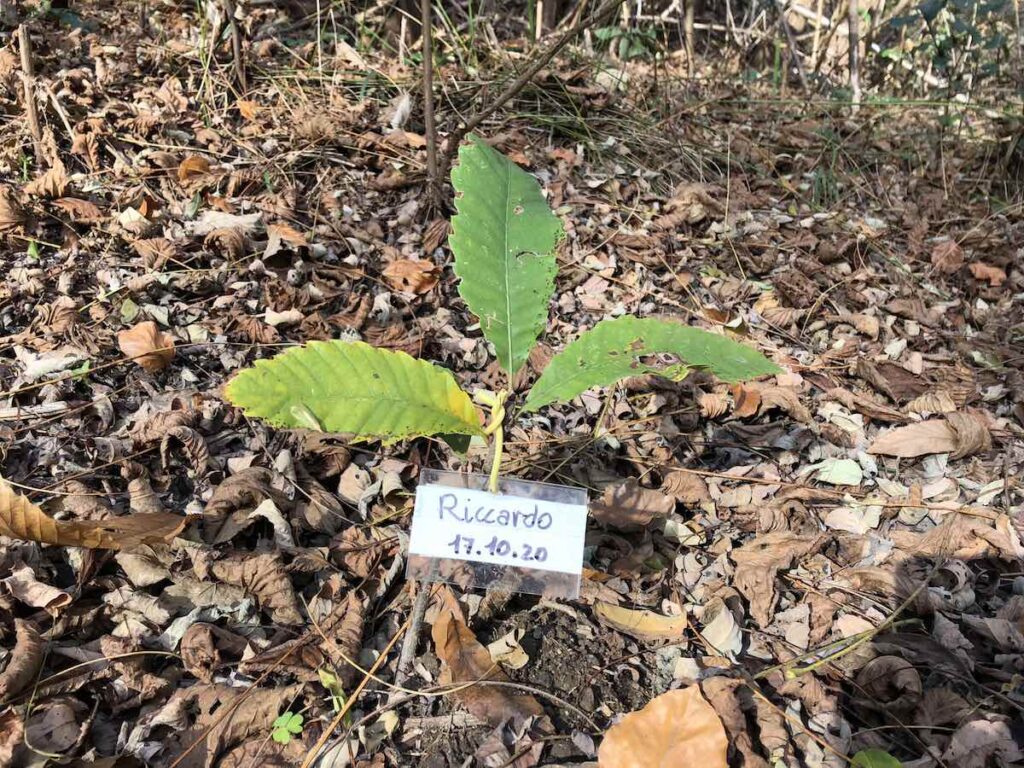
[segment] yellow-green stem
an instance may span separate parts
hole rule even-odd
[[[490,420],[484,431],[485,435],[493,435],[493,451],[492,464],[489,477],[488,490],[492,493],[497,493],[497,487],[500,466],[503,450],[503,424],[506,414],[504,404],[508,394],[504,389],[495,394],[487,391],[477,391],[473,398],[490,409]]]
[[[503,428],[499,425],[494,434],[494,451],[489,479],[488,488],[491,493],[498,493],[498,478],[503,449]]]

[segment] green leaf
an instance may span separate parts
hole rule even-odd
[[[459,150],[459,164],[452,172],[452,183],[458,193],[455,203],[458,213],[453,219],[449,243],[455,258],[454,269],[460,280],[459,291],[469,308],[479,318],[484,337],[494,345],[500,365],[511,374],[518,372],[545,325],[557,267],[554,252],[563,234],[561,222],[551,211],[536,180],[506,157],[472,135],[470,142]]]
[[[570,400],[591,387],[609,385],[630,376],[652,373],[677,379],[686,373],[679,365],[641,361],[642,357],[663,353],[675,355],[685,366],[706,368],[724,382],[733,382],[779,372],[779,368],[756,350],[724,336],[671,321],[624,316],[603,321],[581,335],[553,358],[530,392],[524,405],[525,410],[534,411],[550,403]]]
[[[473,435],[482,435],[478,414],[469,397],[458,385],[450,372],[428,362],[415,359],[403,352],[378,349],[362,342],[314,341],[304,347],[292,349],[269,360],[260,360],[234,377],[226,387],[226,399],[249,414],[279,427],[316,429],[352,434],[358,439],[379,438],[389,443],[404,438],[446,433]]]
[[[900,768],[901,762],[885,751],[880,749],[868,749],[857,752],[852,759],[851,764],[852,768]]]

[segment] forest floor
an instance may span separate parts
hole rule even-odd
[[[729,387],[698,371],[681,382],[641,377],[509,424],[504,473],[590,489],[593,506],[579,600],[436,589],[409,677],[394,690],[398,654],[414,597],[404,574],[409,517],[420,467],[487,471],[480,452],[461,458],[438,441],[351,445],[340,435],[276,429],[246,419],[222,399],[224,381],[255,359],[312,339],[358,338],[445,365],[467,389],[495,387],[500,374],[458,292],[447,242],[449,209],[428,210],[419,69],[393,55],[319,40],[316,24],[263,4],[247,11],[243,94],[216,19],[196,18],[193,4],[155,4],[144,24],[122,4],[89,3],[75,12],[54,9],[30,23],[41,136],[32,140],[15,42],[0,50],[0,345],[0,475],[0,657],[0,765],[272,766],[305,764],[328,727],[318,766],[588,765],[612,723],[669,690],[698,688],[727,731],[732,765],[844,765],[855,752],[876,746],[911,766],[971,768],[1024,760],[1024,561],[1021,472],[1024,467],[1024,220],[1017,190],[1022,160],[999,141],[1000,119],[983,109],[961,111],[951,128],[936,105],[807,103],[763,81],[726,85],[713,73],[692,79],[676,64],[602,62],[574,51],[558,59],[476,132],[537,176],[567,231],[547,335],[518,384],[523,388],[581,330],[610,315],[671,316],[754,344],[785,370],[773,378]],[[522,66],[521,41],[502,49],[445,38],[441,49],[454,60],[436,72],[441,135],[503,84],[480,74]],[[676,739],[687,718],[670,710],[637,725],[647,741]],[[512,684],[421,691],[494,673],[487,658],[498,658]],[[65,525],[31,528],[37,505]]]

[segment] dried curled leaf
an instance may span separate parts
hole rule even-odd
[[[913,458],[929,454],[948,453],[953,460],[990,450],[992,446],[991,434],[984,420],[980,415],[970,412],[947,413],[945,420],[935,419],[909,425],[895,429],[880,436],[868,447],[868,453],[906,458]]]
[[[642,709],[627,715],[607,732],[598,752],[599,768],[653,768],[657,766],[699,766],[703,768],[728,768],[726,757],[728,742],[724,728],[714,709],[704,698],[698,686],[694,685],[683,689],[672,690],[655,698]]]
[[[176,249],[170,241],[161,237],[135,240],[132,244],[133,249],[142,259],[144,265],[149,269],[160,270],[168,260],[173,260],[176,256]]]
[[[427,293],[436,286],[440,278],[441,272],[440,268],[432,262],[427,260],[397,259],[389,264],[385,269],[382,274],[390,286],[396,290],[410,293],[421,294]]]
[[[632,529],[645,526],[657,517],[665,517],[673,511],[675,506],[675,499],[659,491],[641,487],[635,479],[631,478],[623,482],[608,486],[600,499],[591,506],[591,512],[596,520],[606,525],[624,529]]]
[[[714,419],[727,413],[731,405],[728,392],[710,392],[708,393],[701,393],[698,398],[698,404],[703,418],[710,419]]]
[[[24,191],[28,194],[53,199],[64,197],[68,184],[68,178],[64,165],[58,162],[42,175],[24,186]]]
[[[293,587],[278,553],[266,553],[258,555],[242,554],[233,555],[213,563],[210,568],[210,573],[216,578],[230,585],[241,587],[257,598],[262,608],[266,610],[274,621],[289,625],[302,624],[304,620],[299,610],[299,604]]]
[[[118,333],[118,346],[124,355],[135,360],[143,369],[150,373],[154,373],[166,368],[174,357],[174,339],[170,334],[160,330],[154,321],[145,321],[137,324],[130,329]]]
[[[689,624],[687,615],[671,616],[661,615],[650,611],[629,609],[604,602],[597,602],[594,606],[595,615],[603,622],[620,632],[627,634],[640,640],[649,641],[668,639],[676,641],[681,640]]]
[[[469,628],[449,610],[444,610],[432,626],[432,635],[437,655],[447,665],[441,676],[442,683],[467,683],[483,680],[508,681],[507,676],[493,661],[486,647],[481,644]],[[509,718],[523,719],[543,713],[543,709],[534,697],[524,694],[517,694],[507,688],[483,685],[475,685],[460,690],[453,695],[470,713],[496,727]]]
[[[8,484],[0,480],[0,535],[48,544],[98,549],[129,550],[150,542],[168,541],[180,532],[186,523],[186,517],[170,514],[134,514],[101,520],[55,521],[25,497],[15,493]]]
[[[6,667],[0,674],[0,700],[5,700],[19,693],[35,679],[44,659],[44,642],[40,635],[30,623],[21,619],[15,619],[15,644]]]
[[[0,185],[0,234],[12,231],[23,225],[26,219],[25,213],[13,189],[5,185]]]
[[[74,223],[97,223],[106,218],[100,207],[90,201],[78,198],[64,197],[53,201],[53,205],[64,211]]]
[[[196,155],[190,155],[183,160],[178,167],[177,174],[179,182],[186,183],[196,178],[209,174],[211,168],[208,160],[202,156]]]

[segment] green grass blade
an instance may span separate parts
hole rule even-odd
[[[524,407],[529,412],[548,404],[568,401],[594,386],[606,386],[630,376],[652,373],[676,378],[680,371],[679,365],[657,365],[642,361],[643,357],[660,353],[670,353],[678,357],[685,366],[705,368],[724,381],[732,382],[780,372],[779,368],[756,350],[724,336],[671,321],[625,316],[603,321],[581,335],[553,358],[528,395]]]
[[[561,222],[551,211],[536,180],[506,157],[476,137],[470,137],[470,142],[459,150],[459,165],[452,170],[452,183],[458,193],[449,243],[455,257],[454,269],[460,279],[459,292],[471,311],[479,318],[485,338],[494,345],[499,362],[510,375],[516,373],[525,362],[530,350],[545,326],[557,268],[555,250],[563,233]]]
[[[290,350],[271,359],[259,361],[233,378],[226,387],[227,399],[250,415],[284,428],[319,428],[326,431],[351,434],[360,439],[379,438],[389,442],[405,438],[443,434],[482,435],[478,414],[469,397],[459,386],[449,371],[401,352],[379,349],[361,342],[315,341],[304,347]]]

